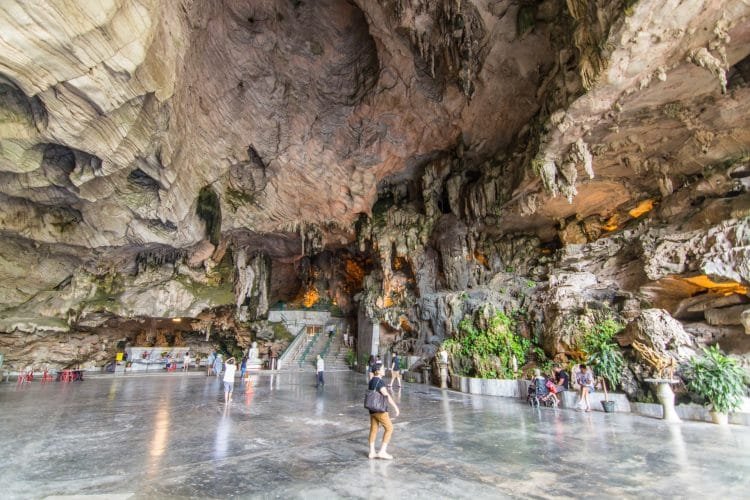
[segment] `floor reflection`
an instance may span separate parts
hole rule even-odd
[[[116,396],[117,390],[119,386],[119,382],[117,379],[113,379],[111,384],[110,387],[108,395],[108,400],[113,401],[114,401]]]
[[[452,434],[454,430],[453,423],[453,414],[450,402],[450,399],[446,390],[441,390],[442,396],[441,404],[442,408],[443,415],[445,419],[445,429],[447,433]]]
[[[325,409],[325,397],[323,393],[318,392],[315,403],[315,416],[319,417],[324,415]]]
[[[244,379],[244,403],[247,407],[251,406],[255,393],[254,389],[255,379],[251,376]]]
[[[149,448],[149,476],[153,476],[159,474],[161,462],[163,456],[168,448],[168,444],[170,423],[170,408],[169,399],[161,401],[154,418],[154,426]]]
[[[226,457],[229,445],[229,437],[231,426],[230,409],[231,405],[226,405],[223,410],[216,429],[213,453],[213,458],[219,460]]]
[[[583,496],[614,498],[745,498],[750,467],[750,435],[740,426],[719,427],[694,421],[672,426],[662,421],[624,414],[584,413],[543,408],[538,412],[520,400],[467,395],[409,383],[393,396],[405,413],[394,420],[393,461],[367,460],[367,411],[361,406],[365,389],[360,373],[332,374],[324,392],[315,390],[312,369],[304,373],[281,373],[273,383],[254,373],[251,384],[235,383],[236,401],[224,406],[220,379],[198,375],[92,379],[80,384],[32,384],[29,390],[15,392],[15,382],[0,387],[0,410],[0,443],[13,452],[4,454],[6,467],[0,473],[2,498],[44,498],[55,495],[106,494],[134,491],[139,498],[415,498],[572,498]],[[529,479],[529,470],[539,474]]]

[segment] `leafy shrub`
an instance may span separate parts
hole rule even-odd
[[[489,321],[488,328],[484,330],[477,328],[472,318],[467,316],[459,323],[458,332],[455,338],[446,340],[443,346],[451,354],[453,370],[462,375],[475,375],[482,378],[512,378],[516,375],[513,370],[513,357],[515,357],[517,366],[524,365],[526,358],[526,354],[530,346],[530,341],[514,333],[514,321],[501,311],[497,311]]]
[[[606,316],[592,324],[582,323],[583,335],[581,342],[581,350],[587,355],[587,363],[593,366],[596,373],[609,381],[610,386],[614,389],[619,383],[625,362],[619,347],[611,338],[625,326],[610,316]]]
[[[695,357],[683,368],[683,374],[688,381],[687,386],[688,390],[702,397],[712,406],[715,412],[725,413],[738,409],[742,402],[742,397],[745,393],[745,387],[743,381],[744,374],[742,368],[734,360],[723,355],[717,345],[703,349],[703,356]]]
[[[356,353],[351,349],[350,349],[346,352],[345,357],[346,363],[350,366],[354,366],[354,364],[357,359]]]

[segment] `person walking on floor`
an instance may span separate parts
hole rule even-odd
[[[235,363],[235,359],[231,356],[226,362],[224,369],[224,375],[223,379],[225,404],[231,402],[233,390],[234,380],[237,367]]]
[[[393,428],[388,411],[388,407],[392,408],[396,417],[400,414],[400,410],[389,393],[383,380],[384,370],[381,363],[377,368],[372,379],[369,382],[368,390],[373,390],[378,392],[387,398],[388,404],[385,412],[375,412],[370,410],[369,454],[369,459],[378,458],[391,460],[394,458],[387,452],[387,448],[392,436]],[[375,443],[379,426],[385,428],[380,450],[376,453],[375,448]]]
[[[388,386],[390,388],[392,388],[395,382],[398,382],[398,388],[400,389],[402,386],[401,376],[400,369],[400,359],[395,352],[392,358],[391,369],[391,380]]]
[[[217,354],[215,359],[213,368],[217,378],[221,375],[222,369],[224,363],[223,362],[222,356],[221,354]]]
[[[213,373],[213,369],[216,357],[216,352],[212,351],[207,358],[207,376],[211,376]]]
[[[240,367],[240,377],[242,381],[243,379],[244,381],[247,364],[248,358],[246,354],[242,359]]]
[[[371,355],[368,368],[368,380],[370,380],[374,377],[377,370],[383,366],[379,355]]]
[[[324,375],[325,363],[323,359],[320,354],[318,354],[316,364],[316,371],[317,377],[316,388],[321,387],[319,386],[324,386]]]
[[[189,370],[191,358],[189,352],[186,352],[183,359],[183,371],[188,372]]]

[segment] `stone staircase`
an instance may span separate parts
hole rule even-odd
[[[346,371],[350,369],[346,361],[346,354],[349,349],[343,345],[343,332],[337,332],[331,340],[328,350],[324,354],[323,358],[325,362],[326,371]]]
[[[343,345],[343,333],[337,332],[331,339],[326,332],[327,324],[318,335],[312,340],[292,358],[288,361],[282,370],[301,371],[315,371],[315,362],[318,354],[323,355],[326,371],[343,371],[350,370],[346,361],[346,353],[348,349]]]

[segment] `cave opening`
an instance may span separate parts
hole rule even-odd
[[[438,208],[442,214],[450,214],[451,212],[450,199],[448,189],[446,185],[441,191],[440,196],[437,202]]]
[[[222,215],[219,197],[211,186],[205,186],[200,190],[197,201],[196,213],[202,219],[205,224],[205,231],[206,237],[213,245],[218,245],[221,237],[221,229]]]

